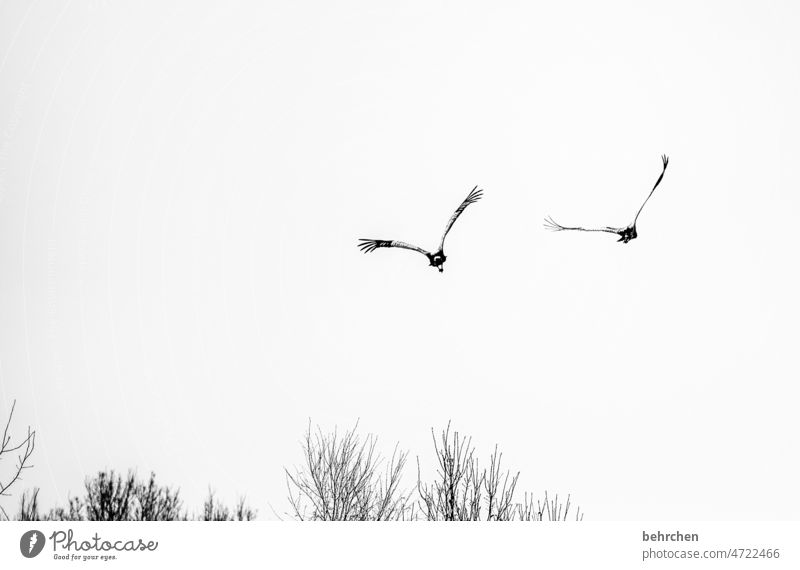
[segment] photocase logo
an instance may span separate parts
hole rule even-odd
[[[32,558],[38,555],[43,550],[45,543],[45,537],[43,533],[37,530],[30,530],[23,534],[20,540],[20,550],[23,556],[27,558]]]

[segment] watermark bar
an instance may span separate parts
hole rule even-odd
[[[227,522],[223,523],[191,522],[180,523],[0,522],[0,568],[141,568],[212,567],[223,564],[235,567],[324,568],[371,569],[518,567],[523,568],[734,568],[800,569],[800,522],[679,522],[611,523],[595,522],[542,524],[510,523],[431,523],[423,522],[371,523]]]

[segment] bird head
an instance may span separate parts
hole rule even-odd
[[[430,265],[431,266],[438,268],[439,272],[443,272],[443,265],[446,260],[446,257],[441,250],[430,256],[429,255]]]

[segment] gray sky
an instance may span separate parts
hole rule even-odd
[[[571,493],[590,519],[794,519],[800,509],[797,396],[797,251],[800,61],[798,4],[790,2],[560,2],[546,7],[529,2],[256,2],[227,6],[187,2],[118,3],[98,0],[90,3],[2,2],[0,13],[0,416],[17,400],[17,434],[29,423],[38,431],[35,464],[24,483],[41,486],[46,507],[79,492],[85,474],[104,468],[154,470],[162,482],[180,485],[188,505],[198,508],[209,483],[228,501],[243,492],[266,519],[286,508],[282,466],[300,462],[298,443],[309,417],[327,427],[353,425],[378,434],[386,452],[397,442],[431,466],[430,428],[452,422],[486,453],[498,442],[525,490]],[[419,254],[395,249],[360,254],[357,237],[399,239],[434,249],[448,216],[476,183],[485,189],[485,199],[467,209],[448,236],[445,272],[439,275]],[[547,233],[540,222],[548,213],[564,224],[627,225],[660,173],[662,152],[672,159],[664,180],[638,221],[639,239],[624,246],[607,234]]]

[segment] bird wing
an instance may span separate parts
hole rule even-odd
[[[669,160],[668,156],[662,154],[661,158],[662,158],[663,167],[662,171],[653,188],[647,197],[638,211],[634,220],[634,226],[642,210],[660,183],[663,177],[667,167]]]
[[[564,226],[554,221],[551,216],[545,217],[544,227],[549,230],[554,231],[572,231],[603,232],[612,233],[616,234],[623,230],[623,228],[615,228],[611,227],[599,228],[569,227]]]
[[[389,247],[394,247],[416,251],[429,257],[430,253],[423,249],[417,246],[403,242],[394,240],[383,240],[365,239],[361,238],[358,245],[362,252],[367,253],[371,252],[378,248]]]
[[[468,205],[478,201],[482,196],[483,190],[475,186],[463,202],[459,206],[449,220],[442,236],[439,248],[441,251],[443,248],[445,239],[448,233],[455,222]]]

